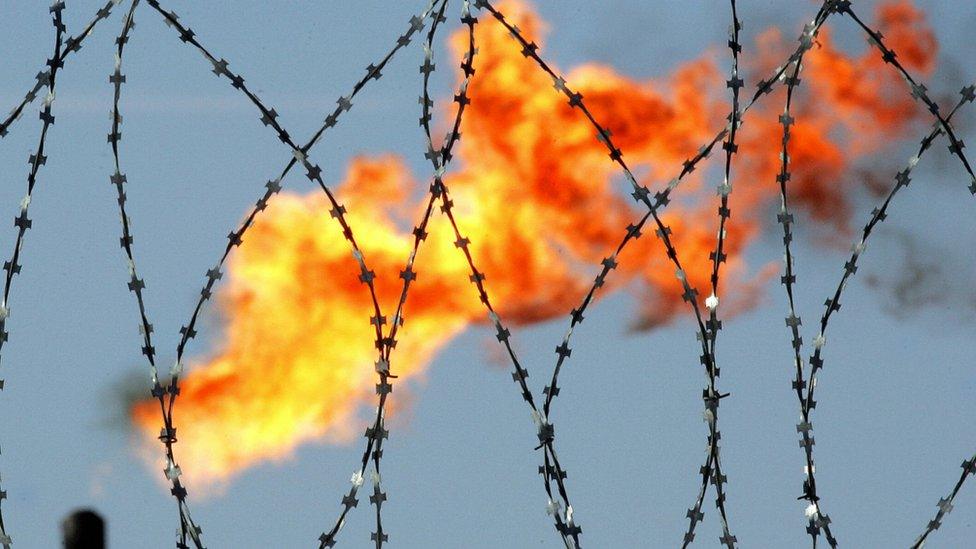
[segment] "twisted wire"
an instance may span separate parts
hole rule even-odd
[[[80,50],[85,39],[91,34],[98,22],[109,17],[114,6],[120,4],[123,0],[108,0],[104,6],[97,11],[95,16],[87,23],[83,30],[77,37],[71,36],[64,40],[64,46],[56,57],[57,63],[62,66],[69,55]],[[5,137],[9,132],[10,126],[20,118],[25,108],[36,100],[38,94],[43,87],[47,86],[51,76],[50,59],[47,69],[40,71],[35,77],[36,82],[33,86],[25,95],[21,102],[12,109],[4,120],[0,122],[0,138]]]
[[[790,128],[796,120],[790,115],[794,94],[801,81],[799,77],[804,54],[814,45],[816,21],[827,17],[827,12],[821,12],[813,23],[805,25],[799,39],[804,49],[788,64],[793,66],[791,74],[783,81],[787,87],[784,112],[778,119],[783,128],[780,157],[780,171],[776,179],[779,185],[781,204],[777,219],[783,228],[784,260],[784,273],[780,280],[785,289],[789,306],[789,314],[786,318],[786,325],[791,329],[796,377],[792,383],[800,405],[801,421],[797,426],[797,432],[801,434],[800,447],[804,450],[806,462],[803,494],[799,499],[805,499],[810,502],[807,531],[811,538],[812,545],[816,547],[818,534],[822,528],[830,547],[837,547],[837,542],[830,528],[830,517],[822,511],[820,497],[817,492],[813,451],[812,425],[809,420],[809,410],[805,406],[802,391],[806,384],[801,356],[802,342],[799,332],[801,318],[797,315],[794,294],[795,276],[792,247],[792,226],[794,217],[789,208],[787,187],[791,177],[789,169],[790,161],[788,146],[791,137]]]
[[[7,322],[10,315],[10,297],[14,275],[20,274],[22,267],[20,259],[26,233],[32,226],[32,220],[28,219],[29,210],[40,167],[46,163],[45,148],[48,133],[55,120],[52,110],[52,105],[55,99],[56,81],[59,69],[63,67],[62,52],[65,45],[63,38],[67,28],[63,21],[64,2],[59,0],[49,7],[55,32],[53,55],[47,61],[48,70],[44,78],[38,77],[38,85],[43,81],[48,91],[43,101],[39,114],[42,125],[35,151],[29,157],[28,162],[30,166],[27,178],[27,191],[20,204],[18,216],[14,220],[16,236],[10,260],[5,262],[3,268],[5,272],[2,300],[0,304],[0,350],[8,339]],[[4,549],[9,549],[12,541],[0,511],[0,542]],[[7,498],[7,491],[0,489],[0,502]],[[0,133],[5,133],[7,123],[0,127]],[[4,388],[3,380],[0,380],[0,389]],[[36,86],[35,91],[41,91]]]
[[[188,548],[188,540],[198,549],[203,549],[202,527],[194,522],[187,501],[187,490],[181,479],[182,472],[174,454],[174,445],[177,440],[172,414],[172,402],[179,392],[178,383],[174,378],[166,388],[160,384],[152,339],[153,327],[149,320],[144,295],[146,284],[138,275],[133,249],[134,240],[131,229],[131,222],[125,207],[127,197],[125,187],[128,182],[127,176],[121,172],[120,149],[122,116],[120,110],[122,84],[126,82],[126,77],[121,71],[125,47],[135,26],[134,15],[140,0],[133,0],[123,22],[122,30],[116,40],[116,58],[115,69],[108,79],[114,88],[111,132],[106,136],[113,152],[114,172],[109,179],[116,189],[122,229],[120,244],[125,254],[130,278],[128,288],[135,295],[141,322],[139,327],[143,340],[142,352],[149,364],[152,387],[150,393],[159,403],[163,424],[159,438],[165,449],[166,466],[162,471],[171,485],[170,492],[176,500],[180,520],[177,547],[181,549]]]
[[[879,50],[884,62],[894,67],[910,87],[913,98],[923,103],[945,133],[949,141],[949,151],[960,161],[970,178],[970,191],[976,196],[976,176],[964,151],[965,144],[957,138],[954,129],[940,110],[939,106],[933,101],[927,92],[927,87],[911,75],[897,59],[897,53],[885,44],[882,33],[871,28],[854,12],[850,0],[837,0],[837,11],[850,17],[868,36],[868,43]]]
[[[503,341],[516,366],[516,372],[512,374],[522,385],[524,398],[535,416],[541,444],[537,448],[544,448],[544,463],[540,471],[546,481],[545,485],[549,499],[546,511],[553,516],[555,527],[566,547],[580,547],[579,536],[583,530],[573,518],[573,513],[567,490],[563,481],[568,475],[561,465],[555,452],[553,435],[554,427],[539,412],[524,381],[529,374],[521,368],[508,341],[510,333],[502,324],[500,319],[491,307],[484,282],[485,276],[476,268],[469,248],[470,240],[461,233],[451,208],[453,204],[448,195],[449,191],[445,185],[442,194],[442,209],[448,216],[457,239],[454,245],[462,251],[472,273],[470,279],[478,287],[479,297],[488,308],[490,319],[495,322],[498,341]],[[458,131],[461,119],[457,118],[453,131],[445,139],[450,140],[459,136]],[[429,117],[426,113],[422,120],[429,143],[430,141]],[[549,480],[556,479],[558,496],[561,502],[557,504]],[[475,49],[473,33],[469,33],[469,60]],[[469,2],[466,0],[463,8],[468,21],[477,22],[469,13]],[[432,104],[426,89],[425,78],[425,93],[421,100],[425,107]],[[473,68],[462,65],[466,75],[473,74]],[[565,505],[566,513],[562,516],[559,509]],[[460,99],[462,104],[467,100],[456,95],[455,101]],[[526,393],[531,397],[525,399]]]
[[[921,549],[929,535],[940,527],[945,517],[954,508],[953,503],[955,498],[968,477],[972,475],[976,477],[976,453],[969,459],[964,461],[961,466],[963,471],[953,488],[947,497],[940,499],[937,505],[939,510],[937,511],[936,515],[926,526],[923,532],[912,545],[910,549]]]
[[[727,546],[733,546],[736,541],[729,531],[724,507],[725,499],[721,485],[726,480],[720,469],[717,461],[719,433],[715,427],[719,400],[729,395],[719,393],[713,383],[719,372],[714,360],[713,348],[710,344],[721,325],[711,310],[709,321],[704,321],[697,299],[698,291],[690,285],[671,239],[672,230],[659,219],[658,212],[670,203],[670,194],[685,176],[693,172],[699,162],[709,156],[714,146],[728,135],[742,117],[762,96],[771,92],[775,83],[785,74],[786,64],[778,67],[770,78],[759,82],[755,94],[744,108],[738,109],[737,91],[740,86],[737,74],[727,83],[734,92],[733,108],[728,118],[731,123],[699,150],[699,154],[684,162],[680,175],[669,182],[667,188],[655,194],[653,204],[649,199],[649,191],[639,184],[622,158],[622,152],[612,143],[610,131],[599,123],[586,106],[581,94],[572,90],[561,77],[538,55],[538,46],[525,38],[517,28],[506,20],[503,14],[487,0],[478,0],[478,6],[485,9],[508,30],[510,35],[522,46],[522,55],[533,61],[553,79],[556,90],[567,95],[571,107],[580,109],[597,131],[597,138],[608,149],[610,158],[619,165],[634,189],[632,196],[639,202],[643,202],[649,211],[640,221],[627,227],[627,235],[618,247],[615,253],[602,261],[603,268],[584,298],[582,305],[571,312],[571,323],[563,342],[556,350],[558,356],[552,379],[545,391],[547,397],[544,417],[548,417],[548,406],[559,390],[556,384],[561,366],[571,352],[568,343],[574,327],[583,320],[582,313],[592,300],[597,288],[601,287],[610,271],[617,266],[616,256],[632,240],[640,236],[640,231],[650,215],[657,225],[655,233],[665,246],[666,254],[676,268],[676,275],[683,287],[682,299],[690,304],[699,328],[697,336],[702,348],[701,361],[710,379],[709,387],[702,393],[706,406],[705,417],[709,424],[708,459],[700,471],[703,478],[703,486],[695,506],[686,513],[691,522],[684,538],[684,547],[693,542],[695,524],[704,517],[700,509],[705,487],[710,479],[717,489],[716,503],[723,520],[723,535],[719,540]],[[737,70],[738,30],[742,27],[733,11],[733,35],[730,41],[730,48],[734,53],[734,70]],[[832,11],[832,0],[827,0],[822,6],[815,22],[814,35]],[[717,267],[724,259],[720,248],[725,236],[720,231],[719,246],[711,255],[713,262],[713,280],[718,281]],[[730,170],[731,156],[736,150],[734,139],[723,145],[727,154],[727,170]],[[719,215],[724,219],[730,214],[726,200],[719,209]],[[731,188],[723,182],[718,191],[726,197]],[[796,58],[806,48],[802,42],[790,58]]]
[[[887,211],[896,194],[911,183],[911,173],[924,153],[929,149],[936,138],[945,132],[943,124],[947,124],[962,106],[976,99],[976,84],[962,89],[960,99],[943,121],[936,122],[931,132],[923,138],[917,151],[910,159],[906,167],[895,176],[895,183],[891,188],[879,207],[873,209],[869,219],[863,227],[860,238],[851,246],[852,253],[844,265],[843,273],[832,296],[825,301],[825,311],[821,317],[819,325],[819,332],[814,341],[814,352],[809,360],[811,367],[809,382],[805,384],[802,377],[794,384],[807,387],[802,402],[802,420],[797,426],[797,432],[802,434],[801,446],[808,447],[815,443],[811,434],[812,424],[809,420],[810,411],[815,408],[814,391],[817,384],[816,374],[823,368],[822,350],[826,343],[825,334],[832,314],[840,309],[840,299],[849,279],[857,272],[857,262],[866,249],[866,244],[875,227],[887,219]],[[808,481],[803,484],[806,491],[804,497],[816,505],[816,498],[809,499],[810,489],[815,490],[814,484]],[[818,527],[817,520],[811,520],[811,524],[808,528],[812,536]],[[812,469],[811,457],[807,464]]]
[[[721,437],[718,427],[718,410],[720,394],[716,386],[716,379],[719,375],[715,350],[717,335],[723,324],[717,319],[719,277],[721,264],[727,260],[723,250],[726,236],[725,226],[730,217],[729,198],[732,191],[731,178],[732,159],[738,148],[735,139],[738,128],[741,124],[739,108],[739,92],[744,83],[738,73],[739,57],[742,47],[739,41],[739,32],[742,27],[737,14],[735,0],[730,1],[732,22],[728,44],[732,58],[730,77],[726,84],[731,91],[732,112],[729,117],[728,138],[722,145],[725,152],[724,179],[717,189],[722,201],[718,209],[719,223],[716,246],[709,256],[712,261],[711,294],[704,303],[709,312],[707,343],[710,364],[706,364],[708,383],[705,417],[709,429],[708,444],[708,456],[702,469],[703,483],[710,479],[716,490],[716,505],[719,511],[723,532],[719,541],[730,549],[734,549],[737,538],[731,534],[728,522],[723,485],[727,478],[722,472],[719,441]],[[696,517],[699,515],[705,490],[700,490],[694,508]],[[686,536],[683,540],[683,546],[687,546],[693,540],[693,532],[691,537]]]
[[[411,282],[416,280],[417,274],[413,266],[421,245],[427,235],[426,229],[433,213],[434,190],[444,172],[442,168],[435,175],[435,184],[431,186],[431,196],[420,221],[413,230],[414,242],[404,268],[400,273],[402,284],[398,303],[387,334],[383,337],[375,367],[381,383],[377,385],[378,402],[373,424],[366,432],[367,448],[363,455],[363,465],[358,477],[360,481],[368,459],[372,456],[373,468],[373,494],[369,496],[370,504],[375,506],[375,531],[371,533],[371,540],[378,549],[388,540],[388,534],[383,530],[381,509],[388,496],[381,488],[380,462],[383,455],[382,445],[389,432],[384,426],[386,401],[393,387],[387,380],[398,377],[391,373],[391,354],[396,345],[397,332],[404,322],[403,310],[405,306]],[[440,2],[436,12],[432,10],[432,21],[427,40],[425,63],[420,72],[424,73],[424,88],[426,93],[427,78],[433,69],[430,59],[430,44],[440,23],[446,21],[444,14],[449,1]],[[335,546],[335,535],[341,525],[338,521],[333,530],[320,537],[320,548]],[[356,506],[355,492],[343,500],[344,507],[343,516],[352,507]],[[382,329],[387,322],[386,316],[377,316],[370,321]],[[441,151],[449,158],[453,141]],[[457,114],[458,123],[463,112],[463,103]],[[357,477],[354,473],[354,485]]]
[[[338,107],[326,118],[324,123],[305,145],[297,146],[277,120],[277,111],[265,106],[259,98],[247,88],[243,78],[229,69],[229,63],[222,58],[218,59],[196,39],[194,31],[179,22],[176,13],[165,11],[157,0],[147,0],[148,4],[163,16],[165,21],[178,32],[182,41],[195,47],[214,67],[213,72],[218,76],[227,76],[235,88],[240,90],[261,112],[263,124],[275,130],[280,141],[292,149],[293,156],[278,178],[267,183],[265,192],[239,227],[228,236],[229,241],[216,267],[208,270],[206,283],[195,306],[189,322],[180,330],[181,338],[177,348],[177,359],[172,369],[169,385],[163,389],[154,377],[153,396],[163,401],[164,395],[170,395],[163,408],[164,424],[163,436],[167,447],[168,461],[167,476],[179,477],[181,472],[170,456],[172,444],[175,440],[175,429],[172,425],[172,416],[175,397],[179,394],[178,381],[183,368],[182,358],[186,343],[196,335],[195,325],[205,302],[211,298],[214,284],[222,277],[222,267],[233,248],[241,244],[243,235],[252,224],[259,212],[264,210],[272,196],[281,189],[281,180],[299,162],[306,168],[308,178],[316,182],[326,194],[332,206],[331,215],[336,218],[360,268],[360,281],[367,286],[373,303],[377,349],[389,344],[382,334],[379,319],[383,318],[375,291],[374,281],[375,275],[368,267],[345,216],[346,210],[336,199],[321,177],[321,168],[310,163],[306,154],[319,140],[325,131],[335,125],[341,113],[351,109],[353,99],[364,87],[369,80],[381,78],[381,71],[397,51],[409,44],[412,35],[422,28],[436,2],[431,2],[423,14],[412,18],[407,32],[400,36],[392,50],[377,64],[368,65],[366,76],[355,84],[351,93],[337,100]],[[358,476],[360,484],[369,454],[374,455],[374,464],[378,467],[381,450],[372,451],[372,445],[389,435],[382,425],[382,408],[385,397],[393,388],[387,381],[390,375],[379,371],[380,383],[376,386],[381,400],[376,424],[367,431],[368,444]],[[372,535],[379,544],[386,539],[381,526],[379,508],[386,495],[378,491],[378,476],[375,483],[377,492],[371,498],[377,506],[377,531]],[[319,539],[323,547],[334,543],[334,538],[351,506],[346,497],[344,501],[345,508],[330,534],[323,534]],[[145,353],[150,357],[154,352],[151,343],[151,325],[145,319],[143,331],[147,342]],[[109,141],[118,141],[117,123],[122,120],[116,115]],[[173,493],[180,500],[182,517],[184,508],[185,488]],[[190,529],[190,535],[199,534],[199,527]],[[122,240],[131,244],[131,236],[124,235]],[[141,291],[145,282],[133,283]],[[140,297],[140,313],[145,317]],[[354,474],[354,489],[358,486]]]
[[[817,373],[823,366],[822,349],[825,344],[825,335],[831,314],[841,309],[839,300],[849,278],[856,273],[858,260],[874,227],[885,219],[888,206],[899,189],[909,184],[911,171],[939,133],[944,133],[950,141],[949,149],[961,162],[971,179],[970,191],[976,195],[976,181],[966,155],[962,151],[964,144],[957,139],[949,121],[961,106],[976,99],[976,89],[972,86],[963,88],[960,100],[947,116],[943,116],[938,107],[928,96],[925,86],[917,82],[897,60],[897,54],[884,44],[882,34],[869,28],[854,12],[849,1],[835,1],[831,10],[850,16],[869,37],[869,43],[881,51],[883,61],[895,67],[911,88],[913,97],[923,102],[937,120],[931,133],[922,140],[919,150],[905,169],[896,176],[896,183],[879,208],[874,209],[859,241],[854,243],[851,256],[844,266],[844,272],[833,295],[824,302],[826,309],[820,319],[820,330],[814,341],[814,353],[809,359],[811,370],[808,382],[804,376],[804,365],[800,355],[802,340],[799,334],[801,319],[796,313],[793,294],[793,285],[796,279],[793,269],[793,256],[790,245],[792,238],[790,225],[796,221],[788,209],[787,192],[789,154],[787,150],[790,125],[794,122],[789,110],[794,87],[799,84],[798,75],[802,57],[796,60],[792,77],[788,82],[786,110],[779,120],[784,127],[781,160],[781,171],[777,178],[781,193],[781,208],[778,218],[784,229],[785,271],[781,281],[786,287],[790,309],[786,324],[791,330],[797,376],[792,384],[801,406],[801,420],[795,428],[801,437],[799,444],[804,450],[806,461],[802,498],[810,501],[808,530],[814,547],[821,528],[830,546],[837,547],[837,542],[830,529],[831,519],[821,511],[819,496],[816,489],[815,468],[812,451],[814,440],[810,414],[816,403],[813,397],[817,383]],[[927,530],[922,539],[929,534],[931,530]]]
[[[432,45],[439,25],[447,20],[445,14],[449,1],[444,0],[434,15],[424,46],[424,61],[420,68],[423,78],[423,94],[420,99],[422,114],[420,120],[427,142],[426,158],[431,161],[434,171],[433,182],[429,189],[429,196],[421,218],[413,230],[413,247],[399,276],[403,280],[397,305],[376,366],[377,371],[384,379],[395,376],[390,373],[392,352],[396,345],[396,337],[404,322],[403,310],[407,302],[410,284],[418,278],[414,265],[421,246],[428,235],[427,229],[433,214],[435,201],[440,198],[444,185],[442,179],[452,155],[453,148],[460,138],[459,130],[465,108],[471,102],[466,91],[474,73],[473,62],[475,50],[474,26],[478,21],[470,16],[468,2],[464,2],[461,20],[468,27],[469,47],[461,66],[465,75],[454,98],[458,105],[455,115],[452,132],[448,134],[443,145],[438,148],[434,147],[430,128],[432,101],[429,92],[429,78],[435,69],[432,54]],[[376,448],[372,453],[374,472],[374,492],[369,501],[376,507],[376,531],[372,533],[371,539],[378,549],[389,538],[382,528],[380,507],[387,497],[379,488],[380,468],[380,459],[383,454],[382,443],[388,432],[384,430],[384,436],[377,436]],[[383,429],[383,410],[389,390],[381,391],[376,416],[372,429]],[[323,546],[334,546],[334,532],[329,532],[321,540]],[[376,321],[380,325],[386,324],[386,317],[381,317]],[[355,506],[355,494],[347,505]]]
[[[571,311],[570,328],[556,351],[556,363],[540,407],[525,381],[528,375],[508,341],[511,335],[490,303],[483,273],[477,269],[467,238],[461,233],[443,177],[459,138],[463,113],[470,100],[467,91],[474,74],[475,38],[469,0],[463,0],[461,22],[468,27],[468,51],[461,64],[464,76],[454,100],[457,104],[452,130],[436,148],[430,126],[434,103],[429,92],[429,77],[434,71],[432,48],[437,29],[444,22],[449,0],[428,0],[427,10],[411,19],[410,28],[378,65],[368,65],[366,76],[357,82],[308,142],[299,147],[277,120],[277,111],[267,108],[223,58],[217,58],[196,39],[195,33],[154,0],[146,1],[183,40],[209,60],[217,77],[224,76],[261,112],[261,119],[293,153],[278,179],[267,182],[266,190],[237,230],[233,231],[216,267],[207,271],[207,279],[188,323],[182,329],[168,385],[159,382],[152,339],[153,330],[144,300],[145,283],[136,272],[131,225],[126,209],[125,179],[120,163],[122,56],[134,25],[133,15],[140,0],[133,0],[117,40],[116,67],[109,79],[114,88],[112,129],[107,138],[113,150],[114,171],[110,179],[116,189],[122,227],[121,243],[130,273],[129,288],[136,296],[143,347],[151,372],[153,397],[159,400],[164,425],[160,437],[167,454],[166,474],[178,503],[181,521],[177,547],[188,549],[187,541],[202,549],[201,530],[192,520],[173,450],[177,434],[172,418],[185,347],[195,336],[197,319],[221,274],[226,258],[281,186],[281,180],[299,162],[322,191],[360,269],[359,278],[371,296],[377,357],[377,413],[366,433],[367,440],[360,467],[353,475],[351,492],[342,498],[343,509],[332,530],[319,536],[320,548],[332,547],[348,513],[357,503],[356,496],[368,464],[372,461],[376,530],[371,537],[378,549],[389,539],[382,526],[381,508],[387,494],[379,488],[383,439],[388,438],[383,410],[392,386],[391,360],[412,280],[416,280],[415,262],[438,200],[471,272],[470,278],[514,366],[513,378],[519,385],[535,419],[543,457],[542,473],[549,500],[547,508],[566,547],[579,547],[581,529],[574,517],[565,483],[567,475],[556,454],[550,405],[559,393],[558,374],[571,353],[570,337],[617,262],[617,258],[651,218],[684,291],[681,298],[690,304],[696,320],[708,385],[703,392],[709,429],[708,456],[701,469],[702,483],[696,503],[688,512],[690,523],[682,546],[692,543],[696,524],[702,520],[701,506],[709,481],[715,486],[723,530],[722,543],[732,549],[737,541],[728,528],[716,411],[722,395],[715,386],[719,373],[714,351],[721,324],[717,312],[721,264],[726,261],[725,247],[733,157],[737,151],[736,135],[745,113],[780,80],[788,86],[784,114],[778,118],[783,127],[779,182],[781,205],[777,219],[783,226],[785,269],[781,279],[787,293],[796,375],[792,385],[801,407],[801,421],[797,427],[807,466],[802,498],[810,502],[808,531],[815,549],[821,529],[831,547],[837,546],[816,490],[811,413],[829,318],[840,309],[840,298],[874,227],[886,219],[888,206],[899,189],[908,185],[913,168],[939,135],[947,136],[950,153],[958,158],[970,178],[969,190],[976,195],[976,178],[950,120],[963,105],[976,99],[976,85],[963,88],[959,102],[946,116],[927,93],[927,88],[907,71],[879,32],[869,27],[855,13],[849,0],[825,0],[814,20],[804,28],[798,48],[770,79],[760,81],[752,98],[740,109],[739,34],[741,27],[734,0],[730,0],[732,20],[728,45],[733,56],[729,86],[732,106],[726,127],[684,164],[678,176],[652,198],[649,189],[639,184],[612,140],[610,130],[599,123],[582,99],[538,54],[538,45],[529,41],[487,0],[475,0],[474,7],[488,11],[522,47],[522,55],[536,63],[597,131],[597,137],[631,184],[634,199],[648,209],[637,222],[628,226],[625,236],[609,257],[579,306]],[[795,273],[791,246],[793,218],[788,200],[791,106],[803,58],[831,13],[849,16],[911,88],[912,97],[924,104],[936,121],[880,206],[875,208],[853,248],[835,292],[826,302],[807,379],[800,354],[802,347],[794,297]],[[400,295],[389,329],[375,290],[375,273],[370,270],[346,217],[346,210],[321,178],[321,169],[308,159],[308,152],[352,105],[352,100],[370,79],[379,79],[386,64],[430,18],[434,19],[425,41],[421,124],[426,140],[426,154],[434,171],[426,205],[414,231],[414,244],[403,270]],[[689,284],[668,227],[658,217],[670,201],[670,194],[721,141],[725,153],[724,180],[720,187],[719,228],[711,261],[710,296],[704,300],[707,318],[698,304],[698,291]],[[6,272],[0,315],[0,349],[7,338],[8,303],[13,276],[22,270],[19,261],[25,233],[32,226],[27,214],[39,168],[45,164],[45,139],[54,119],[51,108],[58,69],[121,0],[109,0],[77,37],[64,38],[63,1],[50,7],[56,33],[55,52],[23,99],[0,124],[0,138],[46,86],[48,90],[40,115],[43,125],[35,154],[31,155],[28,189],[15,222],[17,235],[11,260],[3,265]],[[948,496],[939,500],[938,511],[912,547],[921,547],[932,532],[939,528],[967,477],[976,473],[976,458],[962,462],[963,473]],[[0,543],[7,549],[11,542],[0,513]]]

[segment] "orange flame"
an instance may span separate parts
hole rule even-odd
[[[183,382],[175,417],[181,436],[177,455],[190,477],[220,482],[259,462],[285,458],[300,444],[318,440],[347,441],[360,434],[356,414],[374,400],[374,350],[370,303],[349,250],[321,195],[281,194],[258,219],[229,263],[229,281],[218,295],[227,318],[224,340],[215,355],[197,362]],[[501,317],[518,324],[564,316],[581,299],[600,260],[614,248],[639,212],[620,189],[617,172],[588,122],[552,89],[552,81],[527,60],[500,26],[487,19],[477,26],[479,52],[454,173],[448,177],[462,231],[471,238],[473,253]],[[919,115],[901,82],[872,49],[854,58],[836,49],[825,31],[807,58],[803,87],[816,97],[800,96],[791,145],[793,206],[841,227],[849,216],[852,161],[912,127]],[[565,74],[652,189],[656,189],[722,125],[729,105],[717,54],[682,65],[666,78],[639,83],[605,66],[583,65]],[[417,261],[418,276],[405,310],[406,323],[391,360],[400,382],[422,374],[433,355],[457,333],[486,318],[445,219],[436,217]],[[399,296],[399,272],[411,249],[410,235],[396,221],[418,216],[420,205],[408,197],[419,184],[396,156],[354,159],[337,193],[348,206],[350,222],[376,276],[382,305],[393,308]],[[739,254],[759,233],[776,197],[782,91],[747,116],[735,165],[726,287],[743,297],[732,309],[755,306],[763,273],[750,275]],[[646,303],[636,326],[645,328],[670,321],[684,310],[671,267],[654,237],[643,237],[628,247],[602,295],[626,287]],[[664,216],[694,286],[706,288],[715,236],[715,200],[700,188],[708,173],[686,182],[696,199],[673,203]],[[935,41],[920,12],[906,2],[888,3],[879,7],[880,26],[905,63],[924,75],[934,68]],[[763,73],[793,48],[772,29],[758,39],[755,72]],[[540,43],[544,25],[524,1],[509,0],[502,8],[527,36]],[[158,407],[143,401],[132,408],[133,421],[151,438],[159,429]],[[453,37],[454,56],[461,57],[465,37]]]

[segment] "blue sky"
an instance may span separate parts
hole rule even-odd
[[[7,492],[3,518],[19,547],[55,547],[59,519],[76,506],[92,506],[107,516],[112,547],[171,547],[177,522],[174,501],[134,451],[119,390],[146,376],[122,254],[108,145],[113,40],[121,25],[121,11],[101,25],[61,72],[48,155],[31,208],[34,227],[26,237],[23,274],[16,278],[1,373],[7,384],[0,398],[0,469]],[[908,546],[929,519],[974,449],[972,352],[966,345],[976,311],[971,285],[976,218],[964,175],[940,143],[918,168],[916,182],[898,198],[885,229],[869,249],[832,329],[815,417],[818,485],[842,545],[854,547]],[[143,5],[126,57],[125,162],[140,263],[165,365],[206,270],[222,248],[224,236],[288,156],[249,104]],[[699,398],[703,380],[689,319],[649,333],[627,333],[634,305],[619,294],[596,305],[578,334],[556,422],[578,519],[589,547],[653,547],[677,545],[686,526],[685,511],[694,500],[706,439]],[[506,371],[488,364],[490,332],[472,328],[436,357],[424,382],[414,387],[410,418],[395,422],[386,453],[384,522],[396,547],[556,547],[560,545],[547,516],[531,423]],[[167,2],[213,51],[231,61],[295,136],[309,135],[368,63],[386,51],[420,2],[339,1],[333,3],[236,1],[234,10],[213,3]],[[726,322],[720,343],[723,389],[733,392],[722,408],[723,451],[732,528],[744,547],[793,547],[807,544],[800,492],[803,461],[795,439],[796,403],[789,389],[792,372],[781,291],[771,282],[764,306]],[[300,547],[310,545],[333,521],[361,448],[307,445],[285,462],[252,468],[221,493],[191,503],[210,547]],[[634,77],[656,76],[710,48],[722,52],[728,20],[726,5],[711,1],[664,2],[537,2],[551,30],[544,53],[562,67],[598,60]],[[418,46],[405,51],[315,154],[328,181],[336,181],[353,154],[401,151],[418,174],[425,174],[416,110]],[[50,53],[52,39],[46,6],[32,1],[5,2],[0,24],[0,105],[14,106]],[[961,2],[924,2],[942,46],[939,71],[929,87],[952,93],[976,78],[976,64],[968,54],[976,11]],[[844,264],[844,253],[815,245],[802,228],[797,247],[801,314],[818,315]],[[32,108],[0,144],[0,204],[15,216],[39,124]],[[894,281],[907,263],[900,235],[910,235],[933,305],[902,311],[891,291],[867,285],[870,275]],[[816,10],[814,3],[740,2],[747,51],[756,32],[777,23],[790,35]],[[930,547],[960,547],[976,536],[976,489],[968,485]],[[544,372],[565,326],[562,320],[517,331],[516,341],[527,363]],[[343,530],[342,544],[367,546],[373,518],[364,501]],[[747,251],[755,266],[780,258],[779,240],[772,232]],[[95,1],[68,1],[68,32],[76,32],[101,4]],[[889,178],[907,159],[914,137],[878,159]],[[709,495],[698,543],[712,545],[721,532]],[[209,315],[193,355],[217,343],[219,320]],[[964,139],[975,142],[968,112],[959,127]],[[863,196],[855,220],[863,220],[874,205]],[[12,246],[13,227],[0,234],[0,250]],[[287,186],[307,192],[307,183],[295,177]],[[443,73],[436,82],[446,96],[449,79]],[[841,22],[841,32],[856,37],[853,25]]]

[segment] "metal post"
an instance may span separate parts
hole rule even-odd
[[[62,521],[63,549],[105,549],[105,521],[95,512],[89,509],[82,509],[74,512]]]

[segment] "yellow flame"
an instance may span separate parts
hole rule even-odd
[[[370,303],[350,252],[321,195],[280,194],[260,216],[229,263],[229,281],[219,290],[219,305],[227,318],[218,352],[195,363],[183,382],[174,418],[180,434],[177,455],[191,481],[224,481],[256,463],[288,457],[299,444],[320,440],[345,441],[361,434],[356,412],[374,402],[374,350]],[[447,177],[459,219],[498,310],[506,320],[524,324],[567,314],[591,282],[596,264],[613,249],[639,213],[613,180],[617,172],[591,127],[552,87],[551,80],[523,57],[504,29],[487,19],[477,26],[479,54],[454,172]],[[900,84],[871,51],[852,58],[832,47],[826,33],[808,57],[805,85],[824,99],[801,102],[791,143],[794,205],[836,225],[844,224],[848,210],[847,188],[838,187],[852,160],[850,142],[862,153],[910,127],[915,112],[910,99],[885,91]],[[629,164],[645,174],[650,188],[657,188],[723,124],[728,107],[723,75],[710,55],[683,65],[665,78],[641,83],[600,65],[589,64],[567,72],[567,80],[581,90],[590,109],[611,131]],[[423,372],[434,354],[461,330],[486,318],[446,220],[437,216],[417,262],[418,277],[405,310],[406,322],[391,361],[399,378],[391,405],[402,402],[403,382]],[[411,234],[397,226],[397,218],[417,219],[420,205],[407,197],[419,185],[396,156],[354,159],[339,189],[357,238],[377,276],[378,297],[390,315],[399,295],[399,273],[412,247]],[[751,115],[741,136],[726,270],[740,295],[738,308],[754,305],[761,276],[750,281],[738,253],[760,232],[766,205],[775,201],[781,98],[773,98]],[[629,246],[603,294],[626,286],[646,304],[636,325],[646,327],[669,321],[683,309],[671,268],[654,237],[643,237]],[[693,285],[706,289],[715,234],[714,202],[704,190],[699,201],[674,203],[665,216]],[[914,69],[931,72],[935,52],[932,35],[919,12],[906,2],[886,3],[878,10],[886,35]],[[542,23],[526,2],[509,0],[501,7],[529,37],[541,43]],[[756,72],[775,63],[787,47],[774,30],[759,38]],[[158,406],[142,401],[132,408],[133,420],[150,440],[159,430]],[[467,39],[459,34],[451,40],[458,59]],[[737,304],[723,296],[723,309]]]

